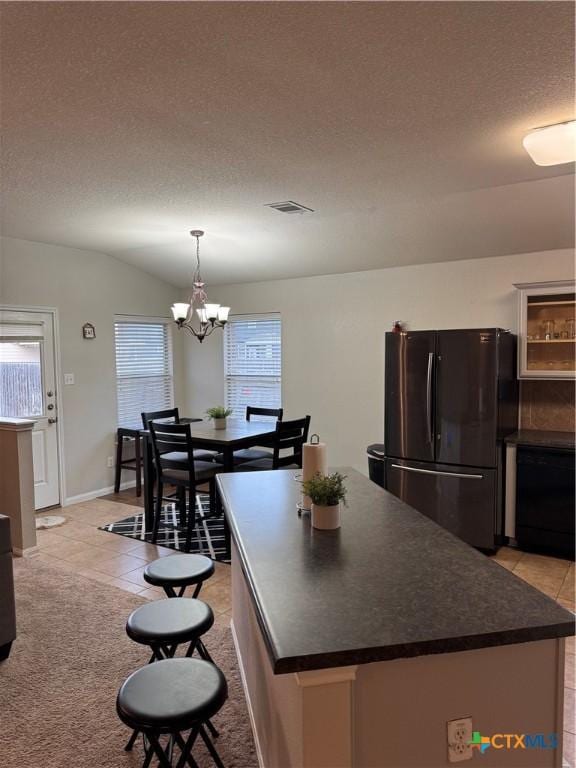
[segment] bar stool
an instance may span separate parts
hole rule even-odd
[[[145,757],[142,768],[147,768],[155,754],[162,768],[172,768],[175,747],[179,747],[180,755],[175,767],[198,766],[190,753],[198,736],[203,740],[217,768],[225,768],[204,725],[221,709],[227,698],[228,692],[224,675],[216,666],[204,660],[189,658],[170,658],[151,664],[136,671],[130,675],[120,688],[117,698],[117,712],[120,719],[129,727],[145,735]],[[161,744],[160,737],[166,733],[169,737],[167,745]]]
[[[135,642],[149,647],[152,651],[150,662],[174,657],[177,647],[188,642],[186,657],[191,657],[196,649],[201,658],[211,662],[213,661],[201,638],[210,630],[214,622],[213,612],[209,605],[198,599],[180,597],[171,599],[167,598],[144,604],[131,613],[126,624],[127,635]]]
[[[193,554],[176,554],[160,558],[148,564],[143,573],[144,580],[152,585],[162,587],[169,598],[182,597],[187,587],[195,585],[193,598],[197,598],[205,580],[209,579],[213,575],[215,570],[213,561],[206,556]]]
[[[136,427],[135,428],[119,427],[116,432],[117,440],[116,452],[115,475],[114,492],[119,494],[120,488],[122,471],[127,469],[136,472],[136,496],[141,496],[142,468],[141,443],[140,428]],[[134,440],[134,459],[123,459],[123,449],[125,440]]]
[[[214,663],[201,638],[214,624],[214,615],[209,605],[197,599],[180,597],[171,599],[163,599],[142,605],[130,614],[126,624],[126,631],[131,640],[151,648],[152,654],[148,663],[173,658],[179,646],[185,643],[189,644],[185,656],[189,659],[196,649],[202,659]],[[140,733],[135,729],[126,747],[129,752]],[[214,737],[218,736],[218,732],[208,719],[207,726]]]

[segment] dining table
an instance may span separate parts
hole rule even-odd
[[[234,452],[241,449],[270,445],[276,429],[276,421],[253,421],[228,419],[224,429],[216,429],[212,422],[193,417],[180,417],[180,423],[189,423],[194,448],[215,451],[222,455],[221,473],[234,472]],[[154,496],[155,470],[149,429],[141,429],[140,434],[142,441],[144,517],[146,530],[152,530],[154,518]]]

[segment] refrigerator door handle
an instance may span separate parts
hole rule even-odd
[[[482,479],[485,477],[481,474],[474,474],[438,471],[429,470],[405,466],[397,464],[392,464],[391,467],[404,471],[432,475],[436,475],[469,479]]]
[[[433,443],[432,403],[432,379],[433,373],[434,353],[430,352],[428,355],[428,359],[426,393],[427,420],[428,438],[429,443]]]

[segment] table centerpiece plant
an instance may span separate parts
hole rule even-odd
[[[226,427],[227,417],[232,414],[232,409],[221,406],[215,406],[207,409],[206,413],[208,417],[214,421],[214,429],[225,429]]]
[[[303,482],[303,493],[311,499],[311,520],[313,528],[331,530],[339,528],[341,524],[340,515],[340,507],[342,503],[346,507],[346,497],[347,491],[344,485],[345,476],[338,472],[326,475],[317,472],[311,479]]]

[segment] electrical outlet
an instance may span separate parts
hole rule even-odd
[[[107,457],[107,467],[109,468],[113,468],[114,466],[114,460],[112,456],[108,456],[110,457]]]
[[[453,720],[447,722],[447,732],[448,756],[449,762],[458,762],[471,759],[473,754],[471,743],[473,730],[471,717],[466,717]]]
[[[75,383],[75,377],[73,373],[64,373],[64,384],[67,385],[74,385]]]

